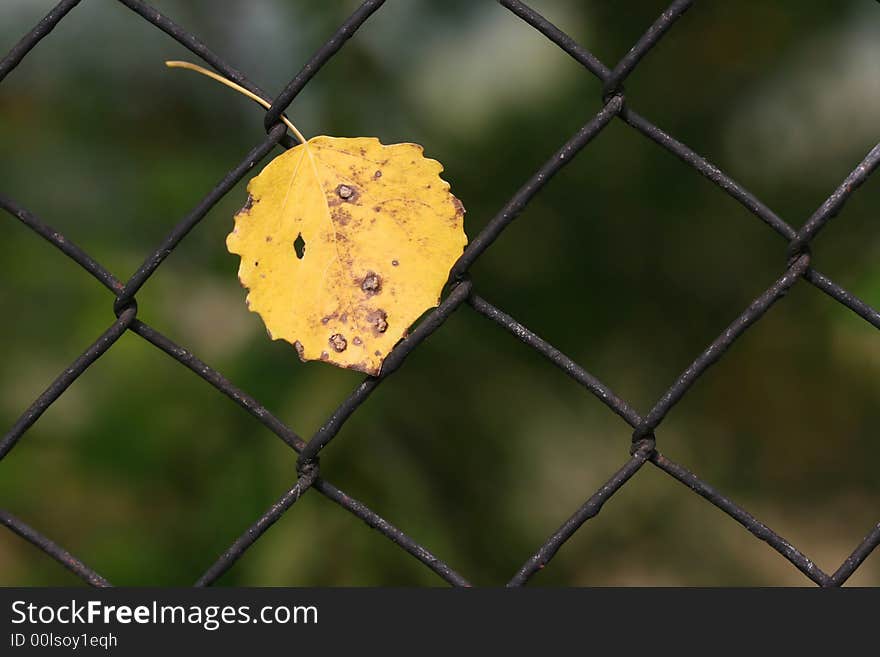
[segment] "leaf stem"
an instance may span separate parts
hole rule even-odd
[[[164,62],[168,68],[180,68],[194,71],[213,79],[230,88],[242,94],[261,105],[267,109],[271,108],[271,102],[255,94],[232,81],[216,73],[198,65],[185,61],[172,60]],[[283,114],[280,118],[302,144],[306,144],[307,140],[290,120]]]

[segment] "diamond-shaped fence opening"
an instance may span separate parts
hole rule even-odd
[[[115,318],[88,348],[45,389],[0,441],[0,458],[5,458],[45,411],[127,332],[136,334],[238,404],[297,453],[297,477],[283,495],[237,538],[197,581],[198,587],[212,584],[244,555],[266,530],[306,494],[322,494],[388,538],[451,585],[469,586],[466,577],[359,501],[334,487],[319,464],[320,453],[380,384],[402,366],[408,355],[459,309],[487,317],[544,357],[632,427],[632,442],[621,456],[621,466],[524,562],[508,583],[518,587],[547,565],[566,541],[601,510],[602,506],[645,467],[657,468],[711,503],[779,553],[808,578],[820,586],[839,586],[846,581],[880,542],[880,523],[875,526],[834,573],[823,572],[805,554],[716,488],[657,450],[657,432],[667,414],[685,397],[694,383],[753,325],[794,286],[803,280],[880,329],[880,313],[813,267],[810,244],[880,163],[880,145],[871,150],[830,196],[798,229],[792,226],[717,167],[641,115],[628,104],[623,83],[657,42],[665,37],[694,0],[675,0],[654,22],[619,62],[610,67],[520,0],[499,0],[500,4],[542,34],[602,82],[602,106],[521,187],[473,239],[451,271],[445,297],[388,356],[379,377],[366,377],[336,409],[315,434],[306,440],[224,376],[138,317],[137,293],[185,237],[230,190],[278,144],[289,148],[296,143],[279,120],[286,108],[320,70],[386,1],[366,0],[315,53],[273,101],[265,116],[266,135],[167,235],[130,278],[121,280],[59,232],[10,198],[0,195],[0,206],[79,265],[112,293]],[[640,412],[591,373],[482,296],[467,272],[548,181],[613,121],[620,121],[706,177],[789,243],[782,273],[709,344],[646,412]],[[214,53],[198,38],[141,0],[118,0],[191,51],[218,72],[262,97],[269,97],[238,70]],[[7,527],[94,586],[110,585],[105,578],[21,519],[0,510],[0,519]],[[0,82],[81,1],[63,0],[0,61]]]

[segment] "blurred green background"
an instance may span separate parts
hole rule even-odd
[[[697,354],[783,270],[786,245],[777,235],[701,176],[620,122],[614,122],[536,198],[472,271],[479,293],[558,346],[644,413]],[[502,329],[463,308],[378,390],[321,456],[326,477],[404,530],[478,585],[501,584],[628,457],[630,429],[603,405]],[[0,505],[42,531],[118,585],[188,585],[295,480],[295,454],[236,405],[134,334],[127,334],[45,414],[0,467]],[[263,135],[262,112],[249,101],[205,78],[163,68],[163,59],[195,59],[171,39],[113,0],[85,0],[0,86],[1,190],[80,245],[121,278],[127,278],[169,230]],[[658,430],[658,447],[769,524],[828,571],[834,571],[880,516],[880,479],[876,458],[880,412],[880,343],[875,329],[804,282],[798,284],[696,384]],[[880,138],[880,6],[870,0],[698,2],[625,83],[630,105],[718,165],[798,227]],[[499,5],[488,1],[390,0],[300,94],[288,113],[306,135],[376,136],[384,142],[415,141],[446,166],[444,175],[467,208],[466,231],[474,236],[530,174],[600,107],[601,85],[564,53]],[[307,437],[362,378],[356,373],[298,360],[290,344],[269,341],[258,316],[248,313],[224,239],[246,195],[242,181],[185,240],[138,295],[141,317],[215,367]],[[787,562],[715,508],[651,466],[645,468],[532,580],[539,585],[781,585],[810,583]],[[113,320],[111,297],[93,279],[7,214],[0,224],[0,423],[5,428]],[[310,492],[219,581],[226,585],[437,585],[443,582],[392,543],[323,497]],[[272,93],[279,90],[357,4],[308,0],[164,1],[153,3]],[[816,267],[875,306],[880,306],[880,180],[873,178],[823,231],[813,248]],[[666,6],[666,1],[536,0],[531,4],[612,66]],[[80,580],[5,529],[0,532],[0,584],[69,585]],[[54,3],[50,0],[3,0],[0,4],[0,50],[8,50]],[[880,557],[873,555],[851,580],[851,584],[880,585]]]

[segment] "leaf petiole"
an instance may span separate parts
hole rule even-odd
[[[267,109],[271,108],[271,103],[267,100],[259,96],[230,80],[216,73],[198,65],[186,61],[170,60],[165,62],[165,65],[170,68],[180,68],[194,71],[213,79],[230,88],[242,94],[261,105]],[[295,126],[286,116],[282,115],[280,118],[302,144],[306,144],[307,140]]]

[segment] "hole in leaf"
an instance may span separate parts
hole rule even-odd
[[[294,248],[298,259],[302,259],[304,257],[305,249],[305,242],[300,233],[296,239],[294,243]]]

